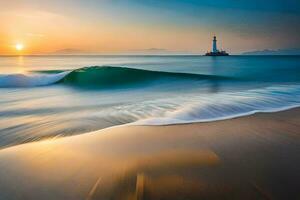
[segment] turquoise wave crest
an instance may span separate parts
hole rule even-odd
[[[91,67],[87,67],[76,69],[72,71],[55,70],[41,71],[35,71],[31,74],[20,74],[0,75],[0,87],[33,87],[57,84],[65,84],[71,86],[106,88],[113,88],[126,87],[132,85],[140,85],[152,83],[156,81],[163,81],[167,82],[172,81],[185,81],[218,80],[229,79],[221,76],[199,74],[185,73],[154,71],[139,69],[122,67],[102,66],[93,66]]]

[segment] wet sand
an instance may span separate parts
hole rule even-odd
[[[276,113],[257,114],[250,116],[216,122],[166,126],[124,126],[107,129],[87,134],[26,144],[0,150],[0,199],[6,200],[15,199],[68,199],[72,200],[81,199],[114,199],[118,200],[151,199],[251,199],[300,199],[300,133],[300,108]]]

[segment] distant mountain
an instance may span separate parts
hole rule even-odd
[[[52,52],[51,52],[47,54],[56,55],[107,55],[113,54],[120,55],[164,55],[168,55],[187,54],[193,54],[187,51],[174,51],[166,49],[161,48],[157,48],[139,49],[134,49],[120,52],[104,53],[103,52],[99,53],[90,51],[86,51],[78,49],[66,48],[67,49],[62,49]]]
[[[134,49],[126,51],[125,53],[134,54],[167,54],[170,52],[166,49],[158,48],[149,48],[147,49]]]
[[[300,48],[295,48],[291,49],[286,49],[270,50],[268,49],[255,51],[245,52],[241,54],[244,55],[300,55]]]
[[[138,54],[145,55],[170,55],[187,54],[192,54],[191,52],[185,51],[177,51],[171,50],[160,48],[150,48],[146,49],[135,49],[129,50],[123,53],[135,54],[140,55]]]
[[[147,49],[144,49],[144,51],[159,51],[163,52],[168,51],[167,49],[157,48],[151,48]]]
[[[64,55],[72,55],[76,54],[74,55],[78,54],[76,55],[81,54],[88,54],[89,52],[78,49],[66,48],[67,49],[63,49],[52,52],[49,54]]]

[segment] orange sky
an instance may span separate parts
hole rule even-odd
[[[170,52],[202,53],[210,50],[212,35],[216,34],[219,40],[219,45],[231,52],[239,52],[251,50],[270,48],[279,48],[289,46],[291,42],[277,32],[273,38],[269,35],[265,34],[265,30],[260,30],[252,32],[247,29],[248,24],[238,23],[230,18],[225,20],[226,26],[214,21],[209,16],[215,16],[223,14],[228,16],[233,10],[215,10],[213,7],[208,9],[200,7],[198,8],[208,12],[199,17],[197,12],[193,15],[184,12],[164,9],[159,9],[147,6],[139,7],[133,3],[130,8],[125,6],[128,4],[117,5],[105,0],[90,5],[84,1],[45,1],[41,0],[39,4],[33,0],[24,1],[18,0],[10,0],[12,1],[0,3],[0,20],[1,24],[0,35],[0,55],[15,54],[46,54],[62,49],[78,49],[84,52],[101,53],[107,54],[114,53],[123,53],[136,51],[153,48],[166,49]],[[16,51],[15,45],[19,43],[24,44],[24,49],[20,52]],[[245,17],[249,11],[238,11],[234,11]],[[266,15],[265,21],[270,15]],[[206,15],[208,19],[204,18]]]
[[[20,43],[24,45],[23,54],[43,54],[67,48],[78,49],[89,52],[104,53],[117,53],[152,48],[158,48],[167,49],[171,51],[193,52],[195,53],[210,50],[212,34],[207,30],[196,27],[185,30],[172,26],[168,26],[167,30],[163,25],[158,25],[154,27],[150,26],[144,26],[140,24],[112,24],[104,20],[100,20],[96,22],[85,21],[80,19],[43,11],[29,10],[17,10],[0,14],[3,28],[0,33],[1,43],[0,50],[0,54],[18,54],[15,48],[16,43]],[[225,31],[222,35],[225,39],[229,40],[233,40],[232,35],[226,35]],[[227,45],[224,38],[223,45]],[[235,46],[231,44],[231,49]]]
[[[66,48],[79,49],[86,51],[104,53],[114,53],[133,50],[152,48],[158,48],[171,49],[175,51],[185,51],[192,50],[196,51],[205,50],[210,47],[211,34],[199,34],[202,30],[197,30],[194,34],[191,30],[183,31],[170,26],[168,30],[158,26],[154,28],[141,25],[129,24],[124,25],[118,24],[111,24],[103,20],[96,22],[83,21],[78,18],[71,18],[67,16],[54,14],[54,13],[39,11],[26,11],[13,11],[0,14],[2,19],[4,29],[0,33],[0,38],[2,38],[0,49],[0,54],[16,54],[15,44],[20,43],[24,44],[24,54],[32,54],[47,53]]]

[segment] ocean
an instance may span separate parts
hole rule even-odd
[[[165,125],[222,120],[253,114],[259,112],[274,112],[300,106],[300,56],[240,56],[218,57],[190,56],[91,56],[0,56],[0,148],[43,139],[82,134],[113,126],[126,124],[141,125]]]

